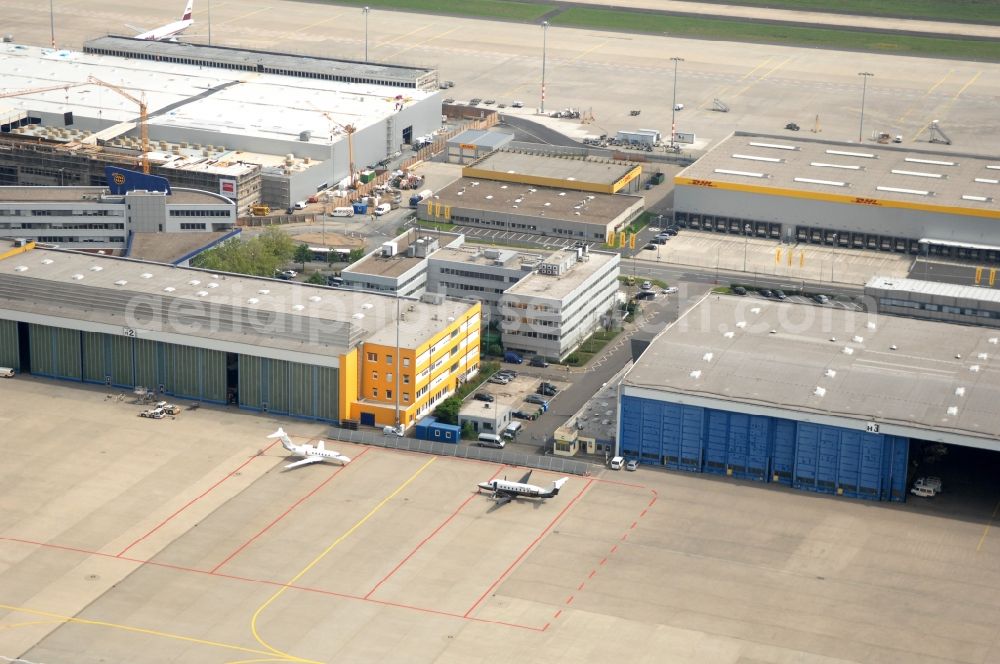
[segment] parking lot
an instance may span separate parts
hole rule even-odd
[[[518,501],[498,509],[475,485],[496,476],[520,477],[524,469],[330,442],[328,446],[354,458],[350,465],[318,464],[285,472],[286,452],[264,436],[281,423],[298,442],[317,438],[322,427],[208,407],[159,421],[136,417],[140,406],[106,399],[105,390],[19,376],[0,383],[3,464],[0,474],[0,656],[38,662],[76,662],[393,661],[405,653],[406,662],[477,661],[487,653],[535,660],[716,662],[856,661],[861,662],[996,662],[1000,541],[988,512],[975,505],[957,518],[936,513],[931,502],[878,505],[729,480],[642,469],[571,478],[559,496],[544,502]],[[556,477],[535,470],[531,482],[547,483]]]
[[[557,250],[561,248],[576,246],[580,240],[569,238],[552,237],[533,234],[465,226],[456,227],[456,231],[464,233],[467,237],[503,245],[518,246],[528,245]],[[593,248],[598,245],[593,242],[585,242],[588,247]]]

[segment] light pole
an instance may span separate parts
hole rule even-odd
[[[543,49],[542,68],[541,91],[541,99],[540,110],[541,114],[545,114],[545,99],[546,77],[547,42],[547,29],[549,24],[548,21],[543,21],[541,25],[543,32]]]
[[[874,74],[867,72],[861,72],[857,74],[863,77],[863,87],[860,122],[859,129],[859,143],[863,142],[863,127],[864,111],[866,91],[867,82],[868,78],[874,76]]]
[[[370,12],[370,8],[366,5],[363,10],[364,22],[365,47],[364,54],[364,58],[365,62],[368,62],[368,16]]]
[[[752,229],[750,224],[744,224],[744,236],[745,240],[744,247],[744,253],[743,272],[746,273],[747,259],[748,237],[749,233]]]
[[[208,0],[207,7],[207,20],[208,30],[207,34],[208,40],[208,44],[210,47],[212,43],[211,32],[211,0]]]
[[[831,257],[831,285],[834,281],[834,271],[836,259],[836,251],[838,239],[838,234],[833,232],[832,236],[833,246]]]
[[[678,63],[684,61],[684,59],[679,57],[672,57],[670,58],[674,63],[673,92],[671,130],[670,145],[671,150],[676,148],[676,143],[675,139],[676,131],[675,118],[677,105],[676,98],[677,76],[677,71]]]
[[[54,26],[54,19],[53,0],[50,0],[50,26],[51,46],[54,50],[55,47]]]

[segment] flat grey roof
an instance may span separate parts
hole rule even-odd
[[[998,330],[986,328],[863,313],[831,308],[710,294],[654,340],[626,376],[622,384],[666,393],[719,399],[719,408],[726,409],[724,402],[740,402],[807,413],[894,424],[979,438],[996,438],[1000,433],[1000,378]]]
[[[955,207],[973,211],[990,211],[1000,218],[1000,158],[963,154],[944,153],[872,143],[854,144],[795,137],[737,132],[715,146],[693,164],[677,174],[674,181],[685,185],[684,179],[755,187],[764,190],[789,190],[819,194],[888,201],[919,206]]]
[[[155,329],[246,344],[330,355],[340,355],[367,338],[380,338],[387,327],[392,330],[394,338],[397,305],[394,297],[358,291],[333,289],[294,282],[212,272],[190,268],[62,250],[35,249],[0,261],[0,307],[61,317],[145,329]],[[446,301],[441,305],[407,300],[401,310],[408,312],[400,326],[401,338],[408,343],[419,342],[445,326],[448,316],[457,316],[471,307],[469,302]]]
[[[989,288],[903,278],[883,277],[872,277],[866,284],[864,288],[924,294],[956,299],[981,301],[985,302],[1000,303],[1000,290]]]
[[[87,41],[84,45],[84,52],[93,52],[99,49],[111,51],[145,53],[155,56],[185,57],[194,60],[204,60],[248,67],[253,71],[260,65],[270,68],[289,71],[323,73],[369,79],[387,85],[414,83],[418,77],[434,72],[434,69],[356,61],[219,46],[207,46],[184,42],[144,40],[118,36],[106,36]]]
[[[558,189],[464,177],[439,191],[421,206],[437,203],[461,208],[513,214],[566,221],[606,225],[638,203],[643,203],[643,197],[619,194],[590,193],[569,189]]]
[[[506,174],[514,173],[560,181],[565,180],[609,186],[616,182],[638,165],[628,162],[595,157],[580,157],[552,156],[534,153],[513,151],[498,151],[484,157],[467,167],[478,172],[491,171]]]
[[[616,253],[591,251],[585,255],[585,260],[573,264],[567,271],[560,275],[554,275],[542,274],[536,271],[524,277],[505,291],[504,295],[513,295],[543,297],[561,300],[588,279],[612,262],[620,262],[620,256]],[[575,251],[572,249],[557,251],[550,255],[555,263],[556,256]]]
[[[496,131],[469,129],[458,134],[447,141],[448,145],[472,144],[477,146],[496,149],[513,141],[513,134]]]
[[[231,230],[221,231],[188,231],[172,233],[144,232],[133,232],[131,247],[128,257],[137,260],[172,264],[190,254],[205,247],[229,234]]]
[[[0,202],[6,203],[15,202],[53,202],[120,203],[125,201],[123,197],[110,194],[106,187],[80,186],[76,187],[34,186],[0,186]],[[232,204],[229,200],[219,195],[199,190],[182,188],[171,188],[171,194],[167,199],[168,204]],[[104,195],[106,200],[93,199]]]
[[[395,278],[400,276],[427,259],[426,257],[409,256],[405,255],[410,245],[423,238],[432,238],[437,239],[440,246],[458,239],[459,234],[419,229],[409,229],[388,242],[397,242],[397,252],[394,256],[386,257],[381,254],[381,246],[377,249],[342,270],[342,274],[381,276]]]
[[[444,261],[469,265],[489,266],[514,270],[519,270],[522,262],[537,262],[544,257],[545,253],[538,253],[520,252],[515,250],[486,247],[473,244],[456,247],[448,247],[442,248],[432,254],[431,260]]]

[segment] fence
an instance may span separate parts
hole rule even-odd
[[[378,446],[391,449],[469,459],[513,466],[529,467],[552,472],[585,476],[590,474],[591,464],[563,457],[533,455],[507,450],[444,443],[385,434],[374,430],[353,430],[334,428],[330,432],[330,437],[341,441]]]

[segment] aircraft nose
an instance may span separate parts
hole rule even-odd
[[[489,490],[493,488],[488,482],[483,482],[478,484],[478,487],[482,489]]]

